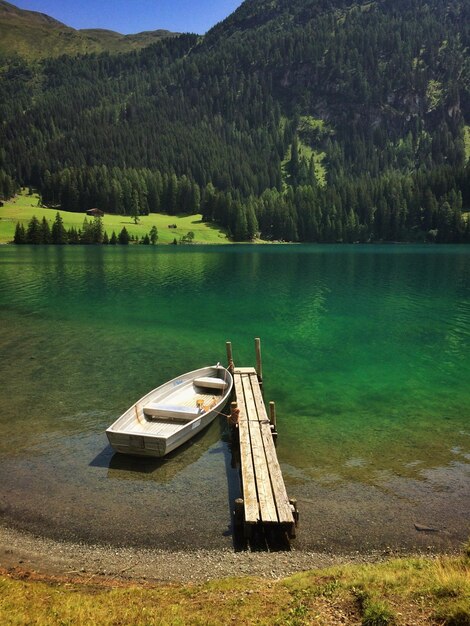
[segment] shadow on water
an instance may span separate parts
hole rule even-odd
[[[108,470],[107,477],[112,480],[151,481],[161,484],[168,483],[189,466],[199,460],[202,455],[219,453],[223,454],[227,486],[227,500],[229,515],[229,522],[222,535],[231,538],[235,552],[248,550],[254,552],[289,551],[290,545],[286,533],[276,528],[260,524],[251,528],[249,539],[245,537],[243,530],[237,529],[234,520],[235,499],[242,497],[242,485],[240,467],[239,443],[228,425],[226,415],[221,415],[209,427],[175,450],[162,458],[136,456],[116,453],[109,444],[90,462],[89,466]],[[223,444],[215,450],[211,449],[218,442]]]
[[[208,427],[162,458],[141,456],[117,453],[108,445],[89,463],[90,467],[108,468],[108,478],[120,480],[151,480],[161,483],[169,482],[187,467],[199,460],[201,456],[209,451],[210,447],[220,440],[220,428],[213,422]]]

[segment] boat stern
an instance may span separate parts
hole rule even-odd
[[[167,439],[158,437],[151,438],[141,435],[117,432],[109,429],[105,432],[109,442],[113,449],[117,452],[130,455],[156,457],[163,457],[167,452]]]

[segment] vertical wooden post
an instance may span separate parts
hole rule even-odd
[[[275,443],[277,442],[278,433],[277,432],[277,418],[276,411],[275,402],[271,401],[269,404],[269,413],[271,428],[272,435]]]
[[[235,526],[237,530],[242,527],[244,520],[244,500],[241,498],[236,498],[234,504],[234,518]]]
[[[240,411],[238,408],[238,403],[236,402],[231,402],[230,408],[229,425],[233,428],[237,428],[238,424]]]
[[[275,402],[271,401],[269,404],[270,418],[270,422],[276,431],[277,427],[277,420]]]
[[[290,498],[289,501],[293,515],[295,523],[295,525],[298,525],[299,519],[299,514],[297,506],[297,499],[295,498]]]
[[[233,361],[232,344],[231,342],[226,342],[226,346],[227,360],[228,365],[229,365],[234,362]]]
[[[256,353],[257,371],[258,379],[261,384],[262,382],[263,377],[262,370],[261,346],[261,342],[260,338],[255,338],[255,349]]]

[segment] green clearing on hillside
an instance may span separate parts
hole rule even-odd
[[[305,159],[308,164],[313,155],[315,167],[315,175],[320,187],[326,187],[326,182],[327,170],[324,161],[326,154],[322,149],[312,147],[315,145],[320,145],[324,138],[329,135],[331,131],[323,120],[314,118],[310,116],[301,116],[298,132],[299,146],[300,157]],[[287,186],[287,166],[292,157],[290,145],[282,162],[283,177]],[[286,121],[281,119],[281,127],[284,128]]]
[[[469,160],[470,158],[470,126],[465,126],[464,129],[464,135],[465,151],[466,159]]]
[[[104,230],[111,236],[113,230],[118,234],[125,226],[131,236],[140,238],[149,232],[152,226],[156,225],[158,232],[158,243],[169,244],[175,239],[179,240],[191,230],[194,234],[194,243],[217,244],[229,243],[225,232],[215,225],[202,222],[200,214],[180,216],[173,216],[162,214],[151,214],[147,216],[141,216],[137,225],[130,216],[106,214],[103,219]],[[51,228],[58,210],[38,207],[38,196],[23,192],[14,198],[4,202],[4,206],[0,208],[0,243],[12,242],[17,222],[22,222],[26,228],[29,221],[34,215],[40,220],[45,216]],[[86,214],[60,211],[66,229],[73,227],[77,229],[82,227]],[[175,223],[178,228],[168,228]],[[89,217],[89,222],[93,219]]]
[[[465,557],[417,558],[397,559],[374,565],[350,565],[298,574],[284,580],[270,581],[258,578],[226,579],[195,585],[124,586],[111,580],[92,585],[56,581],[52,583],[28,580],[24,576],[19,580],[5,574],[0,575],[0,618],[3,624],[35,624],[39,626],[62,624],[94,624],[217,625],[229,624],[290,626],[323,625],[403,626],[413,624],[440,624],[444,626],[465,626],[470,624],[470,559]]]
[[[318,183],[320,187],[326,186],[326,182],[327,170],[324,161],[326,153],[319,149],[310,148],[311,144],[319,144],[324,141],[326,137],[332,134],[332,130],[327,125],[324,120],[314,118],[311,116],[302,116],[299,129],[300,141],[302,155],[309,160],[313,154],[315,158],[315,172]]]

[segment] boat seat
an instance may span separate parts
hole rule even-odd
[[[216,377],[200,377],[193,380],[195,386],[211,389],[215,389],[224,390],[228,386],[228,382]]]
[[[196,407],[190,407],[174,405],[167,405],[155,403],[151,403],[143,407],[143,411],[146,416],[154,418],[168,420],[183,421],[181,422],[191,421],[200,415],[202,415],[200,409]]]

